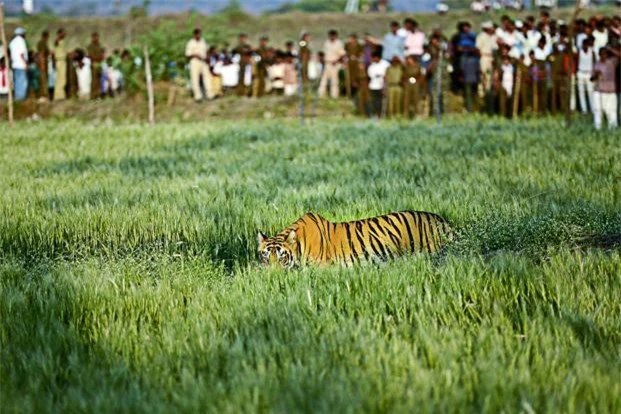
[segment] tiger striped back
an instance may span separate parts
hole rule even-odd
[[[413,211],[403,211],[361,220],[339,223],[333,223],[317,214],[309,212],[278,234],[269,238],[259,231],[258,240],[258,250],[264,264],[277,263],[287,268],[299,265],[314,264],[323,265],[337,263],[348,266],[361,262],[377,262],[396,257],[408,252],[422,252],[433,253],[441,249],[452,236],[452,231],[446,219],[433,213]]]

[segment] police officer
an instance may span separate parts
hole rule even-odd
[[[355,96],[356,93],[354,83],[358,76],[358,62],[362,54],[363,48],[358,41],[357,33],[350,34],[347,42],[345,45],[345,51],[347,59],[346,74],[346,88],[348,96]]]
[[[423,76],[420,64],[414,55],[409,55],[406,59],[406,64],[403,69],[404,101],[404,114],[411,119],[418,114],[419,110],[420,92],[422,89],[420,85],[423,79]]]
[[[269,58],[270,52],[268,45],[269,39],[267,36],[261,36],[259,46],[256,51],[256,63],[253,80],[253,91],[252,96],[256,98],[261,97],[265,94],[266,84],[266,79],[268,75]]]

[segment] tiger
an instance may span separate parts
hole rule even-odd
[[[308,265],[322,265],[339,264],[349,268],[358,263],[377,263],[400,256],[407,252],[437,252],[445,246],[446,242],[452,240],[453,231],[446,219],[436,214],[422,211],[401,211],[365,219],[347,222],[334,223],[313,212],[308,212],[291,225],[272,237],[268,237],[260,231],[257,233],[258,253],[264,265],[279,265],[287,269]]]

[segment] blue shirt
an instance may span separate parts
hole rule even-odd
[[[389,32],[384,36],[383,44],[382,59],[389,61],[391,61],[394,56],[396,56],[403,60],[404,56],[405,46],[405,39],[399,35]]]

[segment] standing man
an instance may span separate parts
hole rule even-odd
[[[268,45],[269,39],[267,36],[262,36],[259,42],[259,46],[256,51],[257,61],[255,69],[256,75],[253,81],[253,91],[252,96],[256,98],[262,97],[265,93],[266,89],[266,80],[268,77],[268,69],[270,62],[271,51]]]
[[[38,58],[36,63],[39,69],[40,75],[40,85],[38,97],[41,101],[46,101],[49,99],[48,82],[48,59],[51,53],[48,45],[49,37],[49,31],[44,31],[37,45]]]
[[[66,31],[62,28],[57,31],[57,37],[54,43],[53,56],[56,72],[56,77],[53,100],[56,101],[66,99],[66,93],[65,89],[67,84],[67,58],[68,52],[66,48],[66,43],[65,39],[66,35]]]
[[[423,75],[420,64],[415,55],[408,55],[406,58],[406,64],[403,69],[404,97],[404,114],[411,119],[418,115],[419,109],[420,91],[422,90],[419,85],[422,83]]]
[[[371,63],[367,70],[369,81],[369,86],[371,101],[371,116],[379,118],[382,114],[382,110],[384,93],[385,79],[386,72],[389,65],[390,64],[381,58],[381,53],[377,52],[373,52],[371,59]]]
[[[403,81],[404,73],[401,60],[397,56],[393,56],[392,61],[388,68],[386,69],[385,78],[387,85],[388,98],[387,113],[387,118],[393,118],[402,115],[403,89]]]
[[[405,53],[406,56],[412,56],[420,63],[421,58],[424,53],[424,45],[426,40],[424,32],[420,30],[417,22],[409,17],[404,20],[404,28],[397,33],[404,37]]]
[[[324,44],[324,59],[325,61],[322,75],[319,87],[319,96],[324,98],[326,91],[328,82],[330,82],[330,94],[332,98],[338,98],[339,94],[339,71],[341,66],[341,62],[345,53],[343,42],[338,37],[338,33],[335,29],[328,31],[328,38]]]
[[[9,44],[9,52],[11,59],[11,66],[13,71],[14,93],[16,101],[21,101],[26,98],[28,89],[27,75],[28,59],[28,51],[25,39],[26,33],[25,29],[23,27],[19,27],[14,32],[15,36]]]
[[[239,41],[238,45],[234,47],[232,51],[232,55],[237,55],[239,58],[239,77],[236,89],[237,96],[246,96],[247,94],[246,88],[244,82],[244,77],[249,63],[248,59],[244,58],[252,49],[247,40],[247,33],[239,33]]]
[[[405,47],[405,43],[404,38],[397,33],[399,29],[399,23],[396,21],[392,21],[390,24],[390,30],[385,36],[383,40],[383,46],[382,59],[390,63],[393,59],[394,56],[398,57],[402,62],[404,59]]]
[[[299,43],[299,57],[301,68],[301,74],[303,86],[306,87],[309,80],[308,72],[308,68],[312,53],[309,46],[310,40],[310,33],[304,33],[301,37]]]
[[[476,48],[480,53],[480,64],[482,91],[482,96],[485,101],[485,109],[488,114],[492,114],[494,112],[493,108],[494,104],[493,87],[494,55],[497,48],[497,37],[495,32],[493,23],[490,20],[481,24],[482,32],[477,35],[476,40]]]
[[[594,63],[593,75],[593,79],[596,83],[594,94],[593,109],[595,128],[599,130],[602,126],[602,115],[605,114],[608,122],[608,128],[611,129],[618,127],[617,110],[617,100],[616,79],[619,63],[620,50],[613,48],[601,48],[599,52],[599,62]]]
[[[355,89],[356,80],[358,77],[358,62],[362,54],[362,47],[358,41],[357,34],[351,33],[345,46],[345,50],[347,58],[347,72],[346,81],[348,82],[347,87],[348,96],[354,96],[356,92]]]
[[[578,52],[577,72],[578,94],[580,107],[582,114],[587,114],[589,109],[593,109],[593,99],[594,85],[591,79],[593,72],[594,65],[597,61],[597,57],[593,47],[593,37],[589,37],[583,40]]]
[[[96,99],[100,97],[102,93],[101,90],[102,64],[105,57],[105,51],[99,42],[99,36],[97,32],[93,32],[91,36],[91,42],[87,48],[87,56],[89,57],[91,66],[91,99]]]
[[[200,29],[196,28],[193,32],[193,37],[187,42],[185,52],[186,57],[189,61],[191,83],[194,99],[197,103],[202,101],[203,97],[203,93],[201,87],[201,78],[207,93],[207,98],[211,99],[213,95],[211,89],[211,73],[207,61],[208,45],[202,37]]]

